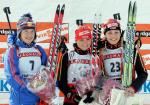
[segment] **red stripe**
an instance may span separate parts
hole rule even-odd
[[[14,79],[21,85],[25,83],[15,74],[15,72],[16,70],[14,61],[13,57],[14,59],[14,48],[11,48],[9,54],[9,60],[10,66],[10,70]]]

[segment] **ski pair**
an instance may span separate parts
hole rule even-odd
[[[56,11],[54,19],[54,26],[52,32],[52,34],[50,42],[48,57],[47,67],[48,67],[50,71],[52,76],[53,76],[54,80],[55,80],[58,78],[55,76],[57,71],[55,70],[58,70],[58,66],[56,66],[60,63],[58,62],[60,58],[59,57],[58,52],[58,48],[61,42],[61,35],[62,23],[64,15],[65,6],[64,4],[60,10],[60,5],[58,5]]]
[[[128,18],[127,27],[126,38],[126,42],[124,48],[124,60],[123,73],[122,82],[123,86],[127,87],[131,85],[132,81],[133,70],[134,58],[134,50],[135,46],[134,42],[135,34],[136,16],[137,11],[136,0],[133,5],[131,1],[130,0],[128,11]]]
[[[100,39],[101,31],[101,23],[100,25],[101,18],[101,14],[99,15],[95,14],[94,19],[94,21],[92,33],[93,37],[92,35],[92,51],[91,49],[92,55],[92,64],[91,62],[92,68],[92,75],[94,73],[95,75],[96,70],[100,67],[98,66],[99,64],[99,55],[98,57],[99,51],[97,50],[98,44],[98,39]]]

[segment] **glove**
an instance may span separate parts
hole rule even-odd
[[[58,45],[58,50],[59,50],[64,54],[67,50],[68,52],[68,49],[65,43],[65,41],[67,41],[66,37],[64,36],[61,37],[61,42],[59,46]]]
[[[91,103],[95,100],[93,96],[92,98],[92,93],[94,92],[91,91],[86,94],[87,97],[82,101],[85,103]]]
[[[67,99],[68,98],[78,104],[82,98],[76,93],[69,92],[67,95]]]

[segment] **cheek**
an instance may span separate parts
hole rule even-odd
[[[83,44],[87,46],[90,46],[91,45],[91,41],[85,41]]]

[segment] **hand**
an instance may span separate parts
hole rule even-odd
[[[94,92],[91,91],[86,94],[88,96],[82,101],[85,103],[91,103],[95,100],[93,96],[92,98],[92,93]]]
[[[127,96],[134,96],[135,92],[136,91],[132,88],[134,87],[130,87],[126,89],[124,94]]]
[[[68,52],[68,49],[65,43],[66,40],[67,42],[67,38],[64,36],[61,37],[61,42],[59,46],[58,45],[58,50],[59,50],[64,54],[67,50]]]
[[[75,103],[79,103],[81,99],[81,97],[76,93],[69,92],[67,95],[67,99],[68,97],[69,99],[74,101]]]
[[[73,98],[73,100],[75,103],[79,103],[82,98],[78,95],[76,93]]]

